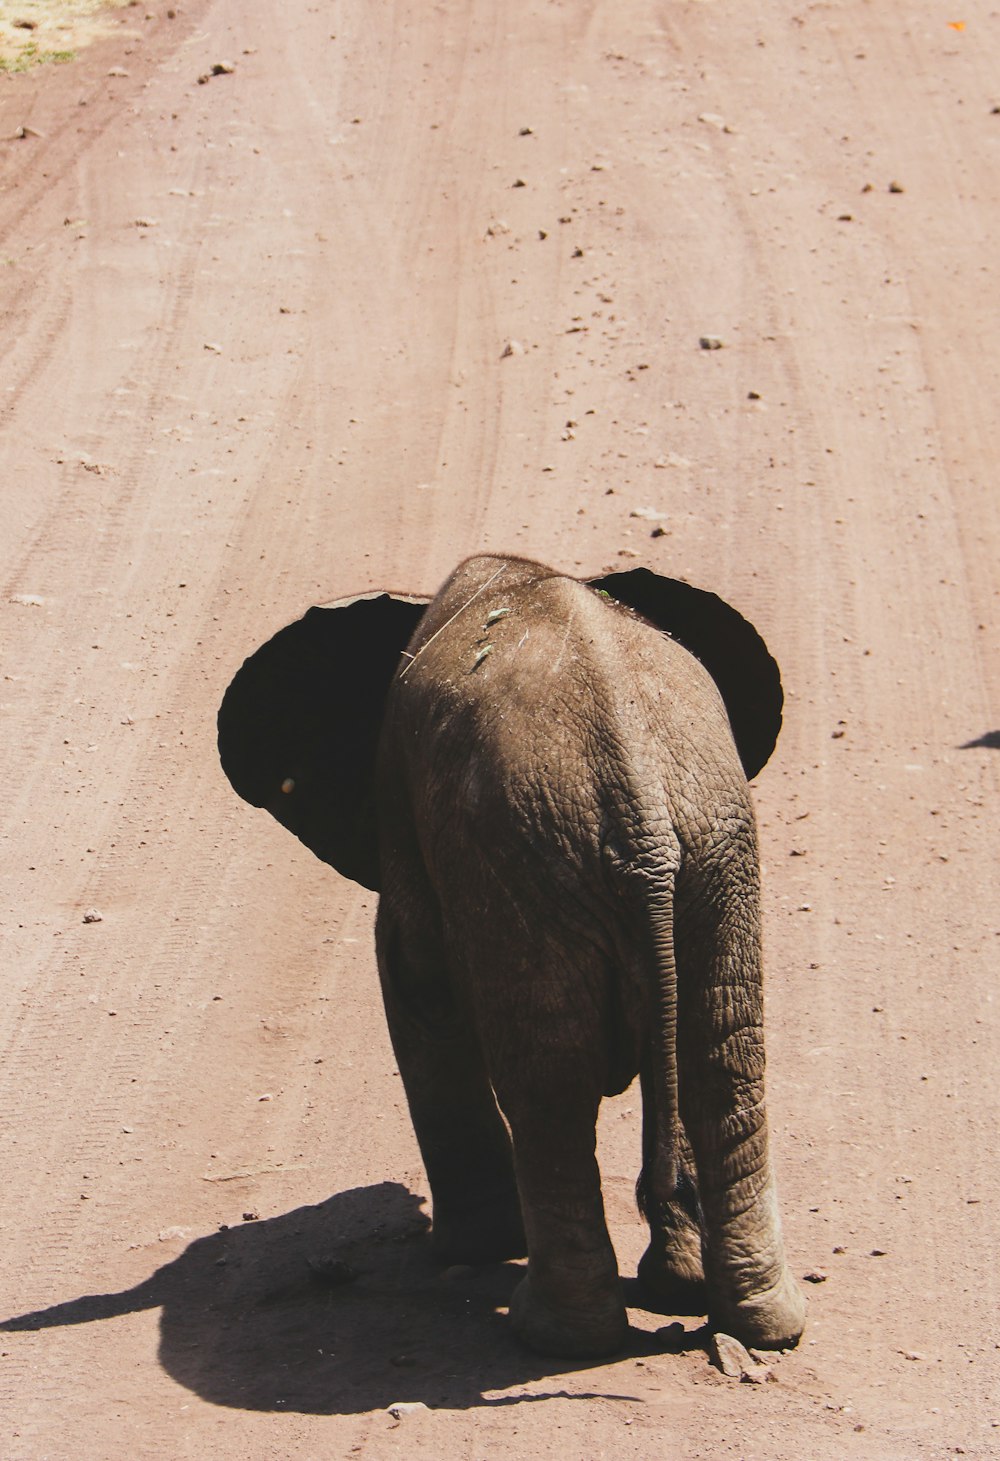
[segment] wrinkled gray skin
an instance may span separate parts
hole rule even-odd
[[[515,1331],[533,1349],[561,1355],[601,1355],[623,1343],[627,1318],[605,1221],[594,1139],[599,1103],[641,1077],[644,1163],[638,1191],[651,1236],[638,1274],[652,1304],[666,1313],[708,1312],[712,1324],[757,1347],[793,1345],[804,1326],[804,1303],[786,1265],[769,1159],[765,1106],[757,846],[753,810],[725,705],[712,677],[682,645],[584,584],[523,561],[480,557],[462,564],[424,613],[385,697],[374,772],[377,824],[369,802],[339,812],[295,775],[294,730],[266,750],[268,787],[228,772],[241,794],[267,808],[326,860],[381,890],[376,930],[378,961],[389,1028],[433,1195],[433,1239],[443,1261],[476,1263],[529,1254],[528,1270],[510,1305]],[[237,697],[219,716],[224,765],[232,726],[253,709]],[[357,853],[358,828],[377,826],[377,845]]]

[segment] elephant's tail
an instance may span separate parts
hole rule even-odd
[[[651,968],[651,995],[652,1015],[642,1073],[644,1094],[642,1141],[643,1163],[636,1194],[641,1214],[654,1224],[667,1203],[676,1195],[679,1177],[679,1120],[677,1043],[678,1003],[676,959],[674,946],[673,881],[671,877],[663,895],[648,910],[652,949]]]

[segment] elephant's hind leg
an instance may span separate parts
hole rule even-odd
[[[638,1204],[650,1227],[650,1242],[638,1266],[638,1277],[644,1300],[656,1311],[666,1314],[704,1314],[707,1304],[702,1255],[703,1231],[693,1158],[685,1134],[680,1130],[676,1188],[666,1198],[652,1190],[645,1167],[637,1189]],[[649,1124],[654,1125],[650,1140],[656,1141],[655,1114],[649,1080],[644,1077],[642,1083],[644,1114],[644,1142]]]
[[[377,950],[388,1026],[431,1190],[433,1206],[432,1240],[435,1254],[446,1263],[485,1263],[523,1256],[527,1252],[508,1132],[497,1106],[476,1033],[454,999],[447,977],[432,902],[406,900],[405,911],[394,908],[392,898],[382,898],[377,925]]]
[[[550,1057],[543,1065],[519,1072],[513,1092],[498,1083],[498,1094],[511,1123],[517,1176],[528,1244],[528,1271],[512,1298],[510,1313],[515,1331],[525,1344],[543,1353],[572,1357],[612,1354],[625,1340],[627,1321],[614,1250],[607,1232],[595,1146],[599,1092],[580,1090],[579,1063]]]
[[[776,1348],[796,1343],[804,1326],[805,1304],[786,1263],[769,1154],[764,1088],[764,1045],[756,853],[751,826],[742,841],[729,843],[726,858],[696,871],[678,904],[679,1002],[678,1049],[681,1116],[694,1153],[705,1233],[704,1261],[710,1322],[750,1344]]]

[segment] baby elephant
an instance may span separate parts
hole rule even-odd
[[[268,810],[326,863],[381,895],[375,936],[387,1020],[433,1197],[433,1241],[443,1261],[478,1264],[528,1254],[528,1270],[510,1305],[516,1333],[537,1351],[570,1356],[604,1355],[622,1344],[627,1326],[615,1255],[605,1223],[594,1135],[599,1102],[641,1078],[644,1159],[637,1194],[651,1234],[638,1276],[652,1306],[666,1313],[698,1313],[751,1346],[793,1345],[802,1331],[805,1305],[786,1265],[769,1158],[765,1108],[758,867],[754,816],[746,784],[770,756],[780,724],[782,696],[777,668],[755,630],[717,597],[639,569],[584,583],[523,559],[481,556],[463,562],[431,602],[380,594],[313,609],[256,651],[234,677],[219,711],[219,747],[224,770],[241,797]]]

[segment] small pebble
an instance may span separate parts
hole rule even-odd
[[[722,1332],[716,1332],[711,1336],[710,1353],[711,1359],[727,1378],[736,1379],[746,1383],[760,1383],[767,1378],[769,1367],[754,1358],[742,1343],[733,1337]]]
[[[355,1282],[359,1276],[358,1271],[345,1261],[331,1257],[307,1258],[308,1266],[315,1278],[332,1287],[338,1287]]]

